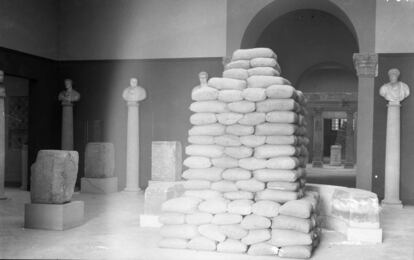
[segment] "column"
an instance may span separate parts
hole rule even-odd
[[[5,199],[6,199],[5,192],[4,183],[5,185],[5,141],[6,143],[5,136],[5,96],[6,98],[5,87],[3,86],[4,78],[4,72],[0,70],[0,200]]]
[[[73,81],[69,79],[65,79],[65,88],[67,89],[61,92],[60,91],[58,99],[61,101],[62,107],[62,115],[61,138],[61,150],[74,150],[73,117],[73,102],[79,101],[80,97],[80,94],[72,88]]]
[[[312,166],[315,167],[323,167],[323,125],[322,110],[320,109],[314,109],[314,114],[313,118],[314,122],[313,143],[313,153]]]
[[[356,180],[356,187],[361,189],[372,190],[372,175],[373,147],[373,135],[374,101],[374,80],[378,73],[378,55],[374,53],[357,53],[353,55],[354,63],[358,78],[358,96],[357,139],[357,152],[356,169],[357,173]]]
[[[126,186],[125,191],[131,191],[133,192],[140,191],[139,182],[139,101],[146,99],[146,92],[144,88],[138,86],[138,82],[136,78],[132,78],[130,81],[130,86],[124,90],[123,95],[124,100],[127,102],[128,111],[127,132],[127,138],[126,145],[127,143],[126,174]]]
[[[348,109],[347,114],[346,136],[345,153],[345,162],[344,167],[347,168],[353,168],[354,166],[354,141],[353,120],[353,111]]]

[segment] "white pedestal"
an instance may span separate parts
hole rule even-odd
[[[81,178],[81,193],[105,194],[118,192],[118,178],[116,177],[104,178],[89,178],[83,177],[85,178]]]
[[[82,225],[84,220],[84,201],[73,201],[65,204],[25,204],[25,218],[24,227],[34,229],[59,230],[64,230],[76,227]]]

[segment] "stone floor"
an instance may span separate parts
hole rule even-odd
[[[86,220],[84,225],[67,231],[54,231],[32,230],[22,228],[24,203],[29,202],[29,193],[15,189],[6,189],[8,200],[0,201],[0,258],[32,258],[110,259],[143,259],[147,260],[158,259],[207,259],[211,260],[250,259],[260,260],[269,259],[279,259],[275,257],[254,257],[246,255],[225,254],[184,250],[158,249],[156,244],[159,237],[156,228],[139,228],[139,217],[143,209],[143,195],[121,192],[105,196],[101,195],[75,194],[74,200],[84,200],[86,205]],[[314,254],[313,259],[339,260],[343,259],[362,260],[396,259],[409,260],[414,260],[414,206],[407,206],[401,210],[383,210],[381,214],[381,221],[384,232],[384,243],[379,245],[362,245],[350,244],[346,242],[344,236],[336,232],[324,231],[321,244]]]

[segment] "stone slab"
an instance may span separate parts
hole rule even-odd
[[[151,176],[151,180],[156,181],[177,181],[181,180],[182,168],[182,147],[180,142],[176,141],[156,141],[152,143],[152,161]]]
[[[83,177],[85,178],[81,178],[81,193],[105,194],[118,192],[118,179],[117,177],[105,178],[89,178]]]
[[[143,227],[152,227],[157,228],[162,226],[162,223],[159,222],[159,216],[157,215],[142,214],[141,216],[140,214],[140,226]]]
[[[91,142],[86,145],[85,154],[85,177],[92,178],[105,178],[114,177],[115,160],[114,153],[114,146],[112,143],[96,142]]]
[[[24,227],[32,229],[59,230],[64,230],[76,227],[82,225],[84,220],[84,201],[73,201],[68,203],[62,204],[25,204]]]
[[[356,242],[377,244],[382,243],[382,229],[378,228],[374,229],[356,228],[348,228],[347,233],[347,240],[350,241]]]
[[[156,215],[161,213],[161,204],[167,200],[177,197],[181,196],[184,192],[183,182],[169,182],[153,181],[149,181],[148,187],[145,191],[145,197],[144,210],[145,214],[154,214]]]

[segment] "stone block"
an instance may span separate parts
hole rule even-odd
[[[140,217],[140,226],[143,227],[155,227],[157,228],[162,226],[162,223],[159,222],[159,216],[157,215],[141,214]]]
[[[90,178],[107,178],[114,177],[114,169],[115,165],[114,152],[114,147],[112,143],[95,142],[91,142],[86,145],[85,154],[85,177]]]
[[[341,161],[342,159],[341,155],[342,147],[341,145],[332,145],[330,149],[330,165],[335,166],[339,166],[343,163]]]
[[[84,177],[86,178],[81,178],[81,192],[83,193],[104,194],[113,193],[118,191],[118,179],[117,177],[105,178],[88,178]]]
[[[34,229],[59,230],[64,230],[72,228],[83,224],[84,218],[84,201],[73,201],[68,203],[62,204],[25,204],[24,227]]]
[[[52,204],[62,204],[70,201],[72,197],[77,177],[79,157],[77,151],[49,150],[40,150],[37,155],[36,161],[31,168],[31,203]]]
[[[163,181],[172,182],[181,180],[182,166],[182,150],[181,143],[177,141],[157,141],[152,143],[152,165],[151,180],[156,181]]]
[[[170,182],[150,181],[146,190],[145,191],[145,197],[144,210],[145,214],[161,214],[161,204],[167,200],[177,197],[181,196],[184,192],[184,188],[182,182]]]

